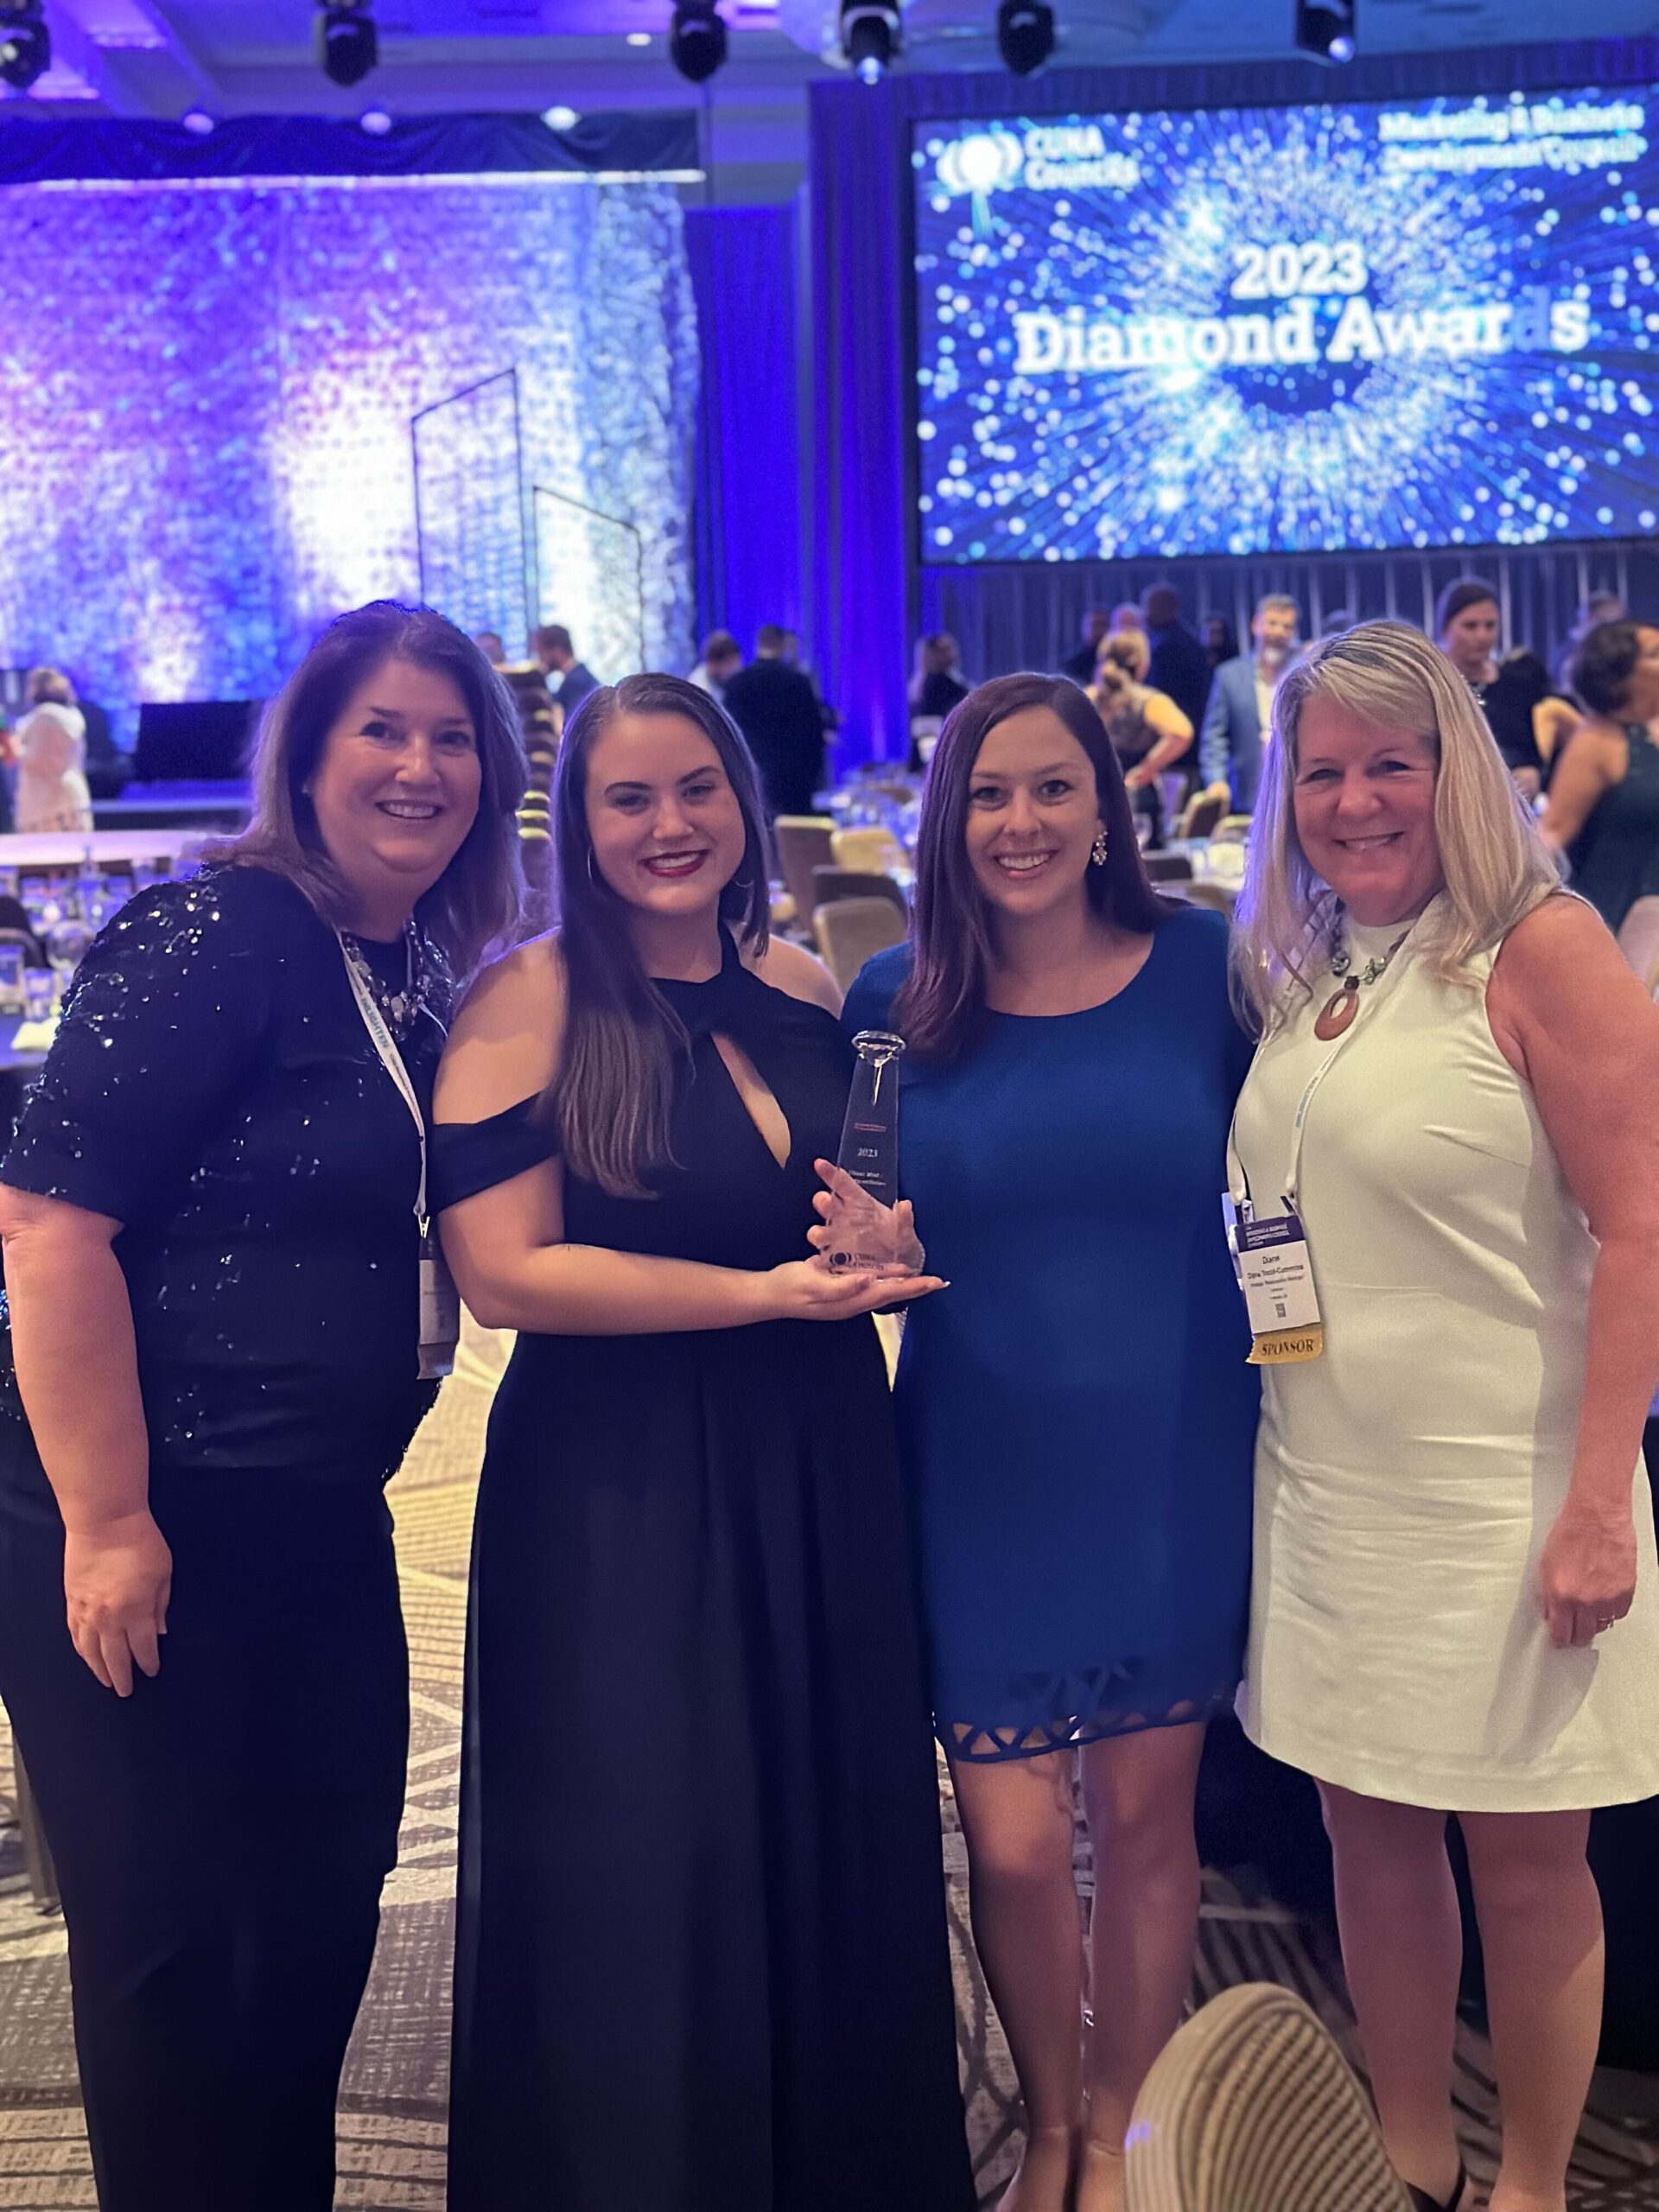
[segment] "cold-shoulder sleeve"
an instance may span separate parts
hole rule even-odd
[[[165,1217],[199,1160],[205,1144],[247,1093],[265,1061],[275,991],[296,931],[320,926],[302,894],[283,879],[250,867],[227,867],[156,887],[130,901],[90,946],[66,998],[53,1048],[29,1096],[0,1176],[12,1188],[61,1200],[125,1224]]]
[[[541,1094],[535,1094],[495,1116],[474,1123],[436,1123],[432,1130],[432,1205],[435,1215],[557,1156],[561,1147],[556,1126],[538,1113]]]

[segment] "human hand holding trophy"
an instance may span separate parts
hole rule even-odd
[[[890,1033],[865,1031],[853,1039],[857,1061],[836,1164],[821,1159],[815,1164],[827,1187],[813,1200],[822,1224],[808,1232],[822,1264],[836,1273],[874,1274],[882,1281],[887,1303],[899,1304],[944,1285],[923,1274],[925,1261],[909,1202],[898,1198],[898,1060],[905,1048],[903,1039]]]

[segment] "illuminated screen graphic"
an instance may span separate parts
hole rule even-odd
[[[1659,161],[1648,137],[1652,89],[1265,110],[1132,114],[919,126],[915,141],[920,553],[934,563],[1538,543],[1650,532],[1659,514]]]

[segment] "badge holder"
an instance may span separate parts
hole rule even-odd
[[[1306,1363],[1324,1355],[1324,1334],[1306,1239],[1299,1217],[1288,1205],[1283,1213],[1257,1217],[1248,1198],[1236,1201],[1230,1193],[1223,1198],[1230,1245],[1244,1299],[1254,1341],[1248,1363],[1257,1365]]]

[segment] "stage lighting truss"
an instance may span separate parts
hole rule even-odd
[[[1046,0],[1001,0],[996,20],[996,41],[1003,64],[1011,73],[1023,76],[1031,74],[1049,60],[1054,50],[1056,37],[1054,10]]]
[[[1353,60],[1357,49],[1357,0],[1296,0],[1294,42],[1298,50],[1323,63],[1342,64]]]
[[[899,55],[902,46],[901,18],[896,0],[842,0],[840,27],[842,47],[848,62],[858,77],[868,86],[878,83]]]
[[[0,81],[18,92],[29,92],[49,67],[51,60],[50,36],[42,15],[41,0],[0,0]]]
[[[316,16],[315,31],[318,60],[326,76],[337,86],[350,86],[360,82],[376,67],[378,59],[377,27],[369,11],[368,0],[326,0]]]
[[[690,83],[701,84],[709,80],[727,60],[728,35],[715,0],[677,0],[671,24],[668,41],[670,58],[676,70]]]

